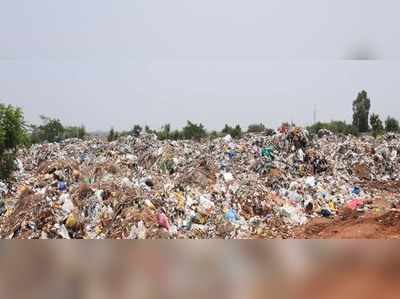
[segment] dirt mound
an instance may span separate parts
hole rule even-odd
[[[307,239],[395,239],[400,238],[400,211],[391,211],[381,215],[375,215],[369,214],[359,217],[352,217],[349,219],[337,219],[333,220],[323,219],[315,219],[301,228],[296,233],[296,238]]]
[[[356,176],[360,179],[366,179],[366,180],[370,179],[370,171],[367,165],[359,163],[356,163],[353,167],[353,171]]]

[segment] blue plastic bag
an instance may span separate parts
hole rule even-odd
[[[225,215],[225,219],[232,223],[234,223],[239,220],[239,217],[237,213],[234,209],[231,208]]]
[[[58,183],[58,187],[59,191],[65,191],[67,190],[67,186],[66,182],[62,181],[59,181]]]

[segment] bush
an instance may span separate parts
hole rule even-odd
[[[15,168],[15,159],[16,153],[18,146],[27,142],[27,138],[23,114],[19,108],[15,108],[10,105],[6,106],[0,103],[0,180],[8,180]]]
[[[385,123],[385,130],[388,132],[393,132],[395,133],[400,131],[399,122],[394,118],[389,116],[386,120]]]
[[[150,129],[151,128],[147,125],[146,124],[144,131],[145,129],[145,133],[150,134],[154,134],[155,133],[154,130]]]
[[[157,132],[157,136],[159,140],[165,140],[170,139],[171,128],[170,124],[165,124],[161,129],[161,131]]]
[[[240,126],[241,125],[238,125],[234,128],[226,124],[224,128],[221,132],[224,134],[231,135],[232,138],[240,138],[242,135],[242,130]]]
[[[336,134],[341,134],[358,136],[359,134],[358,130],[355,126],[345,123],[347,122],[341,121],[331,121],[330,123],[326,123],[318,122],[311,126],[306,129],[312,134],[318,134],[319,130],[325,129],[330,131]]]
[[[265,132],[266,128],[264,125],[265,124],[259,123],[261,124],[255,124],[249,125],[247,132],[250,133],[260,133]]]
[[[215,139],[221,136],[219,136],[220,134],[216,131],[215,130],[213,131],[209,134],[210,139]]]
[[[143,128],[139,125],[135,125],[132,130],[131,133],[132,136],[139,137],[141,133],[143,130]]]
[[[54,142],[58,142],[64,139],[65,130],[63,126],[60,121],[61,120],[56,119],[52,119],[44,116],[40,116],[43,124],[40,126],[36,126],[32,125],[31,127],[32,131],[31,136],[31,142],[33,143]]]
[[[107,140],[110,142],[117,140],[119,137],[118,131],[117,133],[113,128],[112,128],[109,133],[107,137]]]
[[[86,135],[86,130],[84,126],[79,127],[75,127],[71,126],[72,127],[66,127],[64,130],[63,139],[75,138],[84,139],[84,138]]]
[[[176,130],[171,133],[170,134],[170,139],[175,140],[180,140],[184,139],[183,132],[178,130]]]
[[[370,122],[372,129],[372,133],[374,137],[376,137],[383,134],[384,130],[383,124],[378,114],[373,113],[370,118]]]
[[[16,155],[13,151],[9,153],[3,153],[0,158],[0,180],[4,180],[7,181],[11,176],[12,172],[16,170],[16,165],[15,161],[16,159]]]
[[[182,133],[184,139],[190,139],[199,140],[207,136],[207,133],[203,125],[201,124],[195,124],[189,121],[187,121],[187,125],[183,128]]]
[[[87,134],[84,126],[83,125],[79,127],[75,126],[64,127],[60,120],[47,117],[41,115],[42,125],[38,126],[32,125],[30,127],[31,131],[30,138],[30,143],[34,144],[37,143],[43,143],[48,142],[52,143],[55,142],[59,142],[63,140],[71,138],[75,138],[84,139]]]

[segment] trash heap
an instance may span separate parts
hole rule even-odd
[[[199,142],[193,141],[159,141],[155,135],[145,134],[137,138],[129,136],[110,143],[101,139],[80,140],[72,139],[60,143],[36,145],[19,152],[15,182],[9,185],[0,182],[0,238],[56,238],[113,239],[218,238],[227,239],[240,238],[292,238],[293,229],[316,217],[335,217],[342,208],[361,211],[368,209],[374,198],[373,192],[363,188],[366,182],[395,182],[400,180],[400,138],[392,134],[378,139],[367,137],[338,136],[329,132],[311,137],[306,130],[299,128],[278,129],[275,134],[247,134],[240,139],[234,140],[231,136]]]

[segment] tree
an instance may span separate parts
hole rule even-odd
[[[40,117],[42,121],[42,126],[36,126],[32,125],[31,127],[32,131],[31,136],[31,143],[38,143],[47,141],[51,143],[61,141],[64,137],[65,129],[61,123],[58,119],[52,119],[48,117],[42,115]]]
[[[134,125],[133,129],[132,130],[132,135],[136,137],[139,137],[141,133],[143,130],[143,128],[139,125]]]
[[[219,137],[219,136],[218,132],[214,130],[215,131],[212,131],[209,135],[209,136],[211,139],[215,139]]]
[[[221,133],[226,134],[230,134],[232,131],[234,129],[227,124],[224,125],[226,126],[222,129]]]
[[[388,132],[398,132],[400,131],[399,122],[394,118],[389,116],[386,120],[385,123],[385,130]]]
[[[347,122],[341,121],[331,121],[330,123],[326,123],[318,122],[313,125],[309,127],[307,127],[307,130],[312,134],[318,134],[319,130],[325,129],[330,131],[336,134],[341,134],[358,136],[358,130],[355,126],[345,123]]]
[[[161,131],[157,132],[157,135],[160,140],[166,140],[170,138],[171,129],[171,125],[169,124],[165,124],[161,129]]]
[[[118,139],[118,134],[114,129],[113,127],[109,132],[107,139],[109,142],[116,141],[114,140]]]
[[[369,118],[369,114],[371,103],[371,102],[366,91],[362,90],[358,95],[356,99],[353,103],[353,125],[358,128],[359,132],[361,133],[368,132],[369,128],[368,122]]]
[[[231,135],[231,137],[236,138],[240,138],[242,135],[242,130],[240,126],[240,125],[235,126],[235,128],[232,127],[226,124],[222,131],[220,131],[224,134]]]
[[[201,123],[199,124],[192,123],[191,121],[187,121],[187,125],[182,129],[182,135],[184,139],[191,139],[198,140],[198,141],[202,138],[206,137],[207,135],[207,133],[204,127]]]
[[[261,133],[265,131],[266,129],[265,125],[261,123],[259,124],[253,124],[249,125],[247,132],[250,133]]]
[[[30,131],[30,143],[34,144],[36,143],[51,142],[59,142],[63,140],[71,138],[75,138],[84,139],[87,133],[85,128],[82,124],[80,127],[76,126],[72,126],[64,127],[59,119],[53,119],[42,115],[40,117],[42,121],[42,125],[38,126],[34,125],[29,125]]]
[[[233,132],[232,137],[235,138],[240,138],[242,135],[242,130],[240,125],[236,125],[236,126],[233,131],[232,134]]]
[[[87,133],[86,134],[86,130],[85,126],[82,125],[79,129],[78,132],[78,138],[80,139],[84,139],[84,137],[85,137]]]
[[[84,138],[86,135],[86,130],[84,126],[77,127],[71,126],[64,128],[63,140],[64,139],[75,138],[84,139]]]
[[[175,140],[179,140],[184,139],[184,137],[182,131],[178,130],[176,130],[171,133],[170,134],[170,139]]]
[[[19,145],[23,144],[27,141],[27,137],[23,113],[19,108],[15,108],[11,105],[7,106],[0,104],[0,180],[7,180],[15,169],[16,165],[15,162],[16,156],[16,152]]]
[[[381,134],[382,134],[384,130],[382,121],[381,120],[378,114],[373,113],[370,118],[371,127],[372,127],[373,136],[376,137]]]

